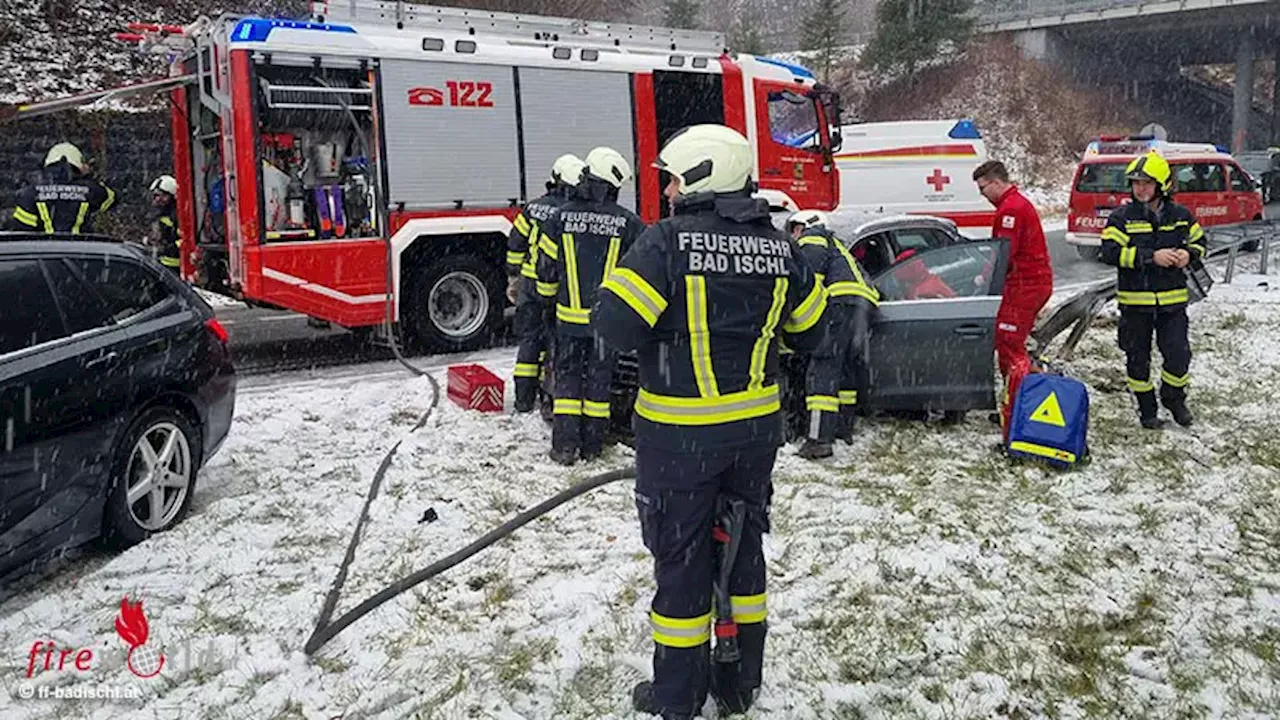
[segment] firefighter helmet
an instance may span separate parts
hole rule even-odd
[[[702,124],[689,127],[679,132],[670,139],[659,154],[656,166],[680,179],[679,195],[688,195],[708,191],[718,193],[738,192],[746,188],[750,180],[754,162],[751,146],[747,139],[733,129],[717,124]]]
[[[1153,181],[1159,190],[1168,194],[1172,189],[1172,173],[1169,163],[1157,153],[1153,151],[1136,159],[1129,164],[1126,170],[1126,179],[1131,181],[1137,179]]]
[[[150,187],[151,192],[163,192],[176,197],[178,189],[178,184],[175,178],[169,175],[162,175],[155,179],[152,183]]]
[[[829,221],[827,215],[821,211],[813,210],[801,210],[793,213],[787,220],[787,228],[791,230],[796,224],[806,229],[819,226],[827,226]]]
[[[583,160],[572,154],[564,154],[557,158],[551,169],[551,180],[555,183],[561,183],[571,186],[576,186],[580,180],[585,164]]]
[[[614,149],[602,146],[592,149],[586,158],[586,168],[592,175],[605,181],[617,188],[621,187],[633,177],[630,165],[624,157]]]
[[[49,151],[46,156],[44,165],[47,167],[65,159],[72,166],[83,172],[86,170],[82,153],[74,144],[66,142],[55,144]]]

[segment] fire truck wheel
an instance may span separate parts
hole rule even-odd
[[[1094,262],[1098,261],[1100,256],[1100,247],[1096,246],[1078,245],[1076,247],[1079,257],[1085,261]]]
[[[409,316],[406,323],[414,342],[420,349],[437,352],[455,352],[479,349],[489,341],[493,327],[503,318],[505,281],[496,266],[475,255],[454,255],[417,269],[410,296]]]

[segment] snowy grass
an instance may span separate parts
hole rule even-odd
[[[854,444],[820,465],[801,460],[787,447],[778,461],[769,555],[771,623],[765,684],[754,718],[881,718],[1274,717],[1280,713],[1280,354],[1280,293],[1255,275],[1241,275],[1193,310],[1193,430],[1141,431],[1128,398],[1113,324],[1105,320],[1086,337],[1072,371],[1091,385],[1093,464],[1070,474],[1007,462],[992,451],[999,433],[976,413],[957,426],[899,422],[864,425]],[[436,418],[416,434],[409,432],[431,396],[427,382],[384,373],[339,383],[300,375],[245,382],[231,439],[204,474],[193,515],[179,527],[76,577],[63,576],[0,607],[0,644],[8,649],[0,683],[11,689],[25,672],[29,645],[38,638],[104,650],[90,676],[95,682],[134,683],[144,688],[143,718],[629,718],[628,688],[650,672],[646,611],[653,585],[628,484],[609,485],[530,524],[491,549],[367,615],[308,660],[300,652],[338,565],[376,464],[396,439],[406,439],[393,462],[338,608],[339,615],[388,583],[453,551],[521,510],[588,475],[627,463],[629,451],[617,448],[595,466],[561,470],[545,459],[550,434],[538,418],[470,414],[444,400]],[[124,667],[112,624],[122,593],[142,598],[154,640],[170,658],[161,680],[135,681]],[[0,692],[0,717],[9,718],[117,717],[134,706],[96,702],[15,701]],[[488,354],[490,369],[510,374],[507,350]],[[36,682],[63,685],[72,679],[46,672]],[[438,511],[437,522],[419,523],[427,507]]]

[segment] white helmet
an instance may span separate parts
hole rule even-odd
[[[51,149],[46,156],[44,163],[46,167],[54,164],[62,160],[66,160],[71,166],[75,167],[83,172],[86,170],[82,153],[76,145],[66,142],[55,144]]]
[[[815,210],[799,210],[791,214],[787,220],[787,227],[789,228],[797,224],[806,229],[818,226],[828,226],[828,217],[824,212]]]
[[[751,177],[754,161],[751,145],[744,136],[732,129],[718,124],[702,124],[689,127],[679,132],[670,139],[660,153],[655,165],[680,179],[680,195],[688,195],[708,191],[718,193],[736,192],[745,189]]]
[[[163,192],[176,197],[178,189],[178,184],[175,178],[169,175],[162,175],[153,181],[150,187],[151,192]]]
[[[602,146],[592,149],[586,158],[586,168],[592,175],[605,181],[617,188],[621,187],[633,178],[630,165],[624,157],[614,149]]]
[[[583,160],[572,154],[564,154],[557,158],[553,164],[551,171],[551,180],[571,186],[575,186],[579,183],[582,172],[586,165]]]

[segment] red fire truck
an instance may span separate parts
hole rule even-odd
[[[197,284],[253,303],[281,307],[349,328],[376,328],[387,317],[387,297],[403,335],[420,348],[439,351],[471,349],[486,342],[505,311],[505,240],[520,205],[542,193],[552,160],[566,151],[583,156],[595,145],[610,145],[634,160],[636,180],[619,199],[652,223],[667,213],[653,162],[662,143],[681,128],[696,123],[721,122],[747,135],[757,149],[756,181],[774,209],[836,208],[840,187],[832,153],[839,148],[839,98],[804,68],[765,58],[727,52],[722,34],[363,0],[314,2],[308,21],[225,16],[180,27],[137,26],[125,39],[171,57],[172,126],[185,277]]]

